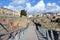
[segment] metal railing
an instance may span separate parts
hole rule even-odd
[[[4,27],[1,23],[0,25],[8,32],[5,34],[0,34],[0,40],[22,40],[22,39],[24,35],[24,34],[28,28],[29,24],[28,24],[26,28],[22,29],[19,29],[11,31],[10,32],[5,28]],[[38,31],[43,37],[44,38],[47,40],[60,40],[60,31],[57,31],[51,30],[38,26]],[[57,37],[58,39],[56,39],[56,35]],[[50,30],[50,34],[49,32]],[[55,33],[54,34],[54,32],[55,32]],[[57,35],[58,35],[59,36],[57,36]]]
[[[46,40],[60,40],[60,31],[51,30],[38,26],[38,32],[44,37],[42,38],[46,38]]]
[[[0,22],[1,27],[2,27],[8,32],[6,34],[2,33],[4,34],[0,34],[0,40],[20,40],[22,37],[23,34],[24,36],[25,30],[27,30],[27,29],[29,25],[29,23],[26,28],[22,29],[19,29],[11,31],[9,32]]]
[[[33,19],[32,21],[36,26],[37,31],[42,35],[44,36],[42,37],[47,39],[45,40],[60,40],[60,31],[58,31],[46,28],[42,27],[40,23],[33,22],[35,21]]]

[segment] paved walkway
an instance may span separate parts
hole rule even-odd
[[[44,40],[41,35],[42,34],[38,34],[40,33],[36,30],[36,27],[32,21],[29,25],[28,29],[25,31],[23,32],[25,33],[21,32],[23,33],[21,34],[25,34],[23,36],[21,40]],[[18,40],[19,39],[18,36],[19,38],[18,34],[15,38],[15,40]],[[7,36],[3,37],[6,39],[3,40],[7,39],[5,38]],[[10,40],[12,40],[11,38]],[[20,36],[21,36],[21,35],[20,34]],[[39,37],[39,38],[38,39],[38,37]]]
[[[24,35],[22,40],[38,40],[37,35],[35,31],[36,29],[33,23],[32,22],[29,26],[28,30],[27,31]]]

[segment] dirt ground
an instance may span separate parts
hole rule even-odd
[[[14,30],[21,29],[25,28],[30,21],[31,20],[27,19],[28,18],[24,16],[20,18],[13,18],[0,20],[0,23],[5,24],[6,24],[10,25],[6,28],[9,32]],[[4,34],[5,33],[6,34],[7,32],[4,28],[0,33]],[[6,36],[3,36],[3,40],[7,40],[8,36],[9,35],[4,35]]]

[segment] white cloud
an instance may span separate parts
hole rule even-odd
[[[27,1],[25,0],[14,0],[9,4],[12,5],[18,5],[23,4]]]
[[[7,8],[12,10],[16,10],[14,6],[10,5],[8,6],[4,6],[4,8]]]
[[[4,6],[5,8],[8,8],[13,10],[19,11],[23,9],[26,9],[27,10],[27,13],[38,13],[38,12],[52,12],[53,11],[54,12],[60,11],[60,6],[58,6],[56,3],[47,3],[47,4],[44,3],[44,0],[41,0],[34,6],[31,5],[31,2],[29,2],[29,0],[14,0],[8,6]],[[26,7],[21,6],[22,4],[26,4]],[[46,5],[48,5],[46,6]],[[33,0],[34,1],[34,0]],[[26,2],[27,1],[27,2]],[[46,8],[45,7],[46,7]]]
[[[15,11],[19,11],[23,9],[25,9],[21,6],[15,7],[11,5],[7,6],[4,6],[4,8],[7,8]]]
[[[56,12],[60,10],[60,6],[59,6],[55,3],[47,3],[46,11],[49,12]]]
[[[26,7],[30,8],[31,6],[30,2],[28,2],[27,4],[26,2]]]
[[[44,10],[45,6],[45,2],[44,4],[43,0],[39,1],[35,6],[35,8],[36,8],[40,10]]]
[[[25,4],[28,6],[26,8],[28,12],[32,13],[36,13],[42,11],[40,10],[44,10],[45,6],[44,2],[43,1],[44,0],[39,1],[35,6],[31,6],[30,2]]]
[[[24,9],[26,9],[28,13],[36,13],[42,11],[40,10],[44,10],[45,6],[45,2],[44,4],[43,0],[39,1],[35,6],[32,6],[30,2],[26,2],[28,3],[25,2],[30,0],[15,0],[11,2],[8,6],[3,6],[6,8],[8,8],[14,10],[19,10],[17,11]],[[26,8],[25,8],[22,6],[20,5],[25,3],[26,4]],[[35,0],[33,0],[33,1],[34,1]],[[16,7],[16,5],[17,5],[17,6]]]
[[[23,4],[27,1],[25,0],[14,0],[11,2],[10,3],[8,6],[4,6],[4,7],[15,11],[19,11],[23,9],[24,9],[23,6],[20,5]]]
[[[51,6],[51,3],[48,3],[47,6]]]

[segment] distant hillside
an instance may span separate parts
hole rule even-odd
[[[20,16],[20,12],[17,12],[6,8],[0,7],[0,16],[7,16],[12,17],[16,17]]]

